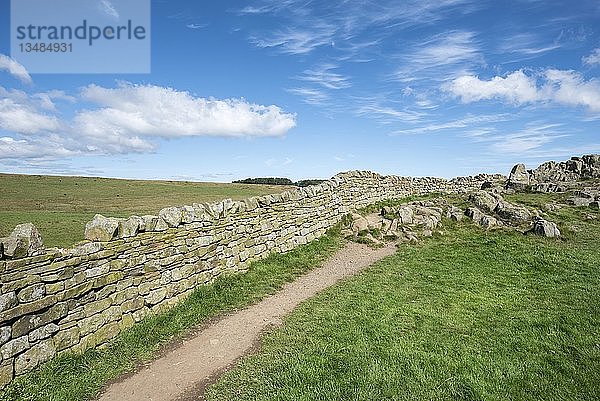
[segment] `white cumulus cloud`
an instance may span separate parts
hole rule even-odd
[[[500,98],[515,103],[524,103],[538,100],[538,91],[535,79],[527,76],[523,71],[516,71],[504,77],[497,76],[488,81],[482,80],[475,76],[469,75],[459,77],[443,86],[446,90],[461,98],[462,101],[466,103],[495,98]]]
[[[148,85],[135,85],[124,83],[116,88],[106,88],[94,85],[84,88],[81,95],[83,99],[97,104],[101,108],[80,112],[75,118],[75,126],[81,131],[93,136],[115,133],[127,136],[149,136],[170,137],[193,136],[227,136],[231,137],[254,136],[282,136],[296,125],[295,115],[284,112],[276,105],[266,106],[250,103],[242,99],[217,100],[196,97],[187,92],[163,87]]]
[[[25,92],[13,90],[9,91],[0,86],[0,129],[13,132],[20,134],[37,134],[45,131],[52,132],[59,130],[61,126],[60,122],[55,116],[46,114],[39,110],[34,99],[30,98]]]
[[[76,97],[61,91],[52,91],[30,94],[17,90],[7,90],[0,86],[0,131],[5,131],[0,144],[0,159],[63,157],[67,155],[141,153],[154,151],[158,145],[157,138],[172,138],[194,136],[249,137],[282,136],[296,125],[296,116],[282,111],[279,107],[254,104],[242,99],[228,99],[222,100],[196,97],[187,92],[158,86],[123,83],[115,88],[107,88],[95,85],[86,86]],[[81,101],[82,107],[71,119],[62,118],[61,103]]]
[[[496,99],[516,104],[521,104],[541,102],[558,104],[575,107],[583,107],[592,112],[600,112],[600,80],[594,78],[587,80],[578,72],[569,70],[548,69],[540,73],[529,76],[520,70],[511,73],[504,77],[496,76],[489,80],[483,80],[476,76],[466,75],[459,77],[443,85],[442,88],[467,103],[485,100]]]
[[[32,79],[25,67],[10,57],[0,54],[0,70],[4,70],[9,72],[12,75],[24,83],[28,84],[32,84]]]

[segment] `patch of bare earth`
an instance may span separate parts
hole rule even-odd
[[[204,389],[243,356],[257,348],[261,334],[265,329],[281,323],[282,318],[304,301],[341,280],[357,273],[382,258],[395,253],[395,245],[389,245],[383,248],[373,249],[361,244],[349,243],[321,266],[302,276],[287,285],[279,292],[246,309],[233,313],[209,325],[137,372],[109,385],[100,397],[99,401],[143,400],[148,401],[198,400],[203,398]]]

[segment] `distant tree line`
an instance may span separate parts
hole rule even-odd
[[[295,182],[287,178],[275,177],[263,178],[249,178],[241,180],[233,181],[233,183],[244,184],[250,184],[273,185],[282,185],[304,187],[312,185],[318,185],[326,180],[308,179],[310,180],[302,180]]]

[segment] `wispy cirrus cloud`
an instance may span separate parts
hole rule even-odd
[[[412,110],[408,108],[398,108],[391,105],[382,103],[380,99],[374,98],[363,98],[358,100],[358,105],[354,113],[359,116],[374,119],[384,124],[391,124],[401,122],[405,122],[414,123],[423,121],[423,120],[428,114],[423,112]]]
[[[582,59],[583,64],[591,67],[600,66],[600,48],[595,48],[590,55],[586,56],[585,55]]]
[[[409,135],[430,134],[448,130],[463,129],[467,129],[471,130],[483,124],[495,123],[509,120],[511,116],[501,113],[503,114],[493,114],[475,115],[477,116],[470,115],[460,119],[456,119],[448,121],[429,124],[415,128],[398,130],[392,132],[388,135],[394,136],[403,135]]]
[[[530,124],[526,129],[516,132],[497,136],[493,138],[492,150],[497,152],[517,154],[523,154],[535,149],[537,149],[558,139],[570,136],[570,134],[566,134],[564,130],[560,129],[563,124],[552,124],[540,125]]]
[[[324,23],[320,23],[313,26],[309,29],[301,28],[287,28],[263,37],[252,37],[251,40],[257,47],[264,48],[273,48],[285,54],[300,55],[309,53],[322,46],[331,46],[334,41],[335,27]]]
[[[277,1],[273,0],[260,0],[235,11],[239,14],[255,18],[264,18],[269,15],[276,16],[281,22],[281,28],[274,35],[272,29],[268,31],[255,31],[250,37],[251,42],[260,48],[272,48],[287,54],[298,55],[306,54],[321,46],[339,45],[340,59],[363,60],[371,59],[361,55],[361,50],[375,46],[395,32],[420,24],[432,24],[451,15],[461,15],[471,13],[479,7],[479,2],[472,0],[445,0],[433,1],[411,0],[404,2],[402,6],[391,0],[375,2],[351,1],[318,3],[300,0]]]
[[[558,49],[562,46],[554,41],[548,42],[546,38],[536,34],[528,32],[529,33],[519,33],[505,37],[502,41],[499,49],[501,53],[514,53],[527,56],[538,56],[544,53]]]
[[[100,0],[99,7],[102,12],[108,16],[116,20],[120,19],[120,15],[119,13],[113,4],[108,0]]]
[[[314,68],[304,70],[302,74],[295,78],[297,79],[318,85],[326,89],[335,90],[348,88],[352,85],[350,81],[350,77],[334,72],[333,71],[339,68],[336,64],[326,63],[317,66]]]
[[[413,45],[409,51],[403,53],[400,59],[401,65],[394,75],[394,79],[404,82],[410,82],[425,79],[445,80],[453,78],[460,74],[470,70],[476,66],[484,65],[484,58],[478,42],[476,32],[455,30],[432,36],[423,42]]]
[[[314,105],[322,105],[326,103],[330,98],[328,94],[323,90],[313,88],[301,87],[292,88],[286,89],[286,91],[295,95],[302,97],[302,101],[307,104]]]
[[[207,23],[190,23],[186,25],[187,28],[195,30],[202,29],[207,27],[210,25]]]

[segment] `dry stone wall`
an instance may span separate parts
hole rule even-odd
[[[483,175],[449,180],[434,178],[409,178],[381,175],[370,172],[342,173],[319,185],[266,196],[252,198],[239,202],[228,200],[217,203],[165,209],[157,216],[134,217],[106,222],[115,231],[107,236],[106,232],[89,230],[89,237],[96,240],[82,243],[70,249],[45,249],[32,256],[0,261],[0,387],[60,353],[79,352],[105,343],[146,316],[166,309],[185,298],[197,287],[209,283],[224,272],[244,272],[251,262],[265,257],[272,252],[285,252],[320,237],[350,211],[383,200],[433,192],[462,193],[479,189],[485,181],[504,179],[504,177]]]

